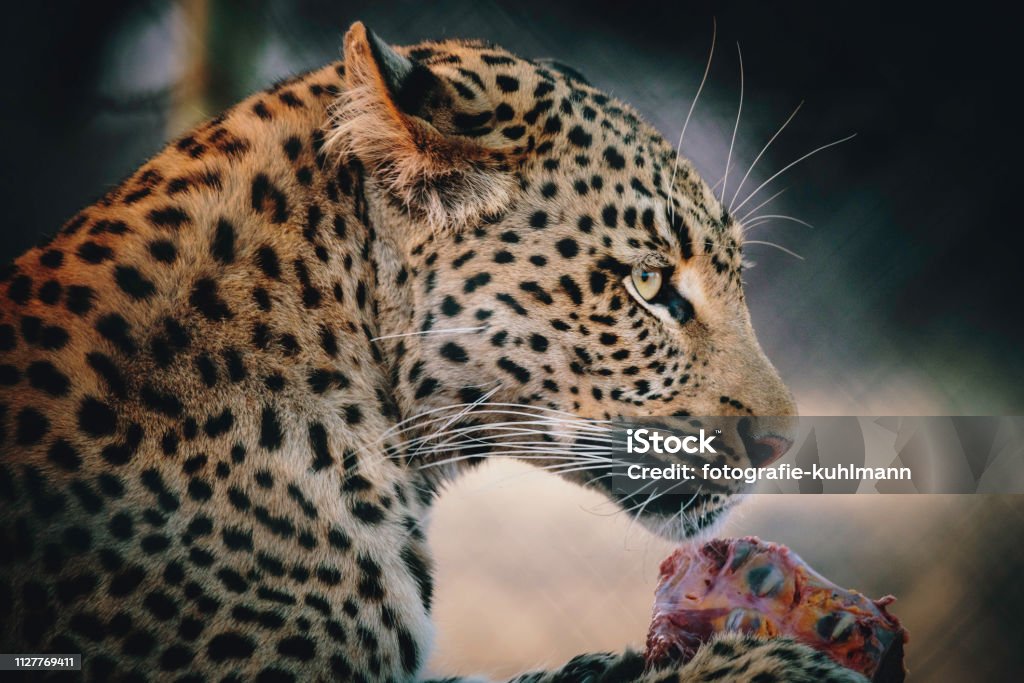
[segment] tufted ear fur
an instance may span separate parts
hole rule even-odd
[[[515,184],[508,168],[509,150],[488,146],[484,141],[459,134],[458,123],[468,118],[487,118],[492,106],[484,95],[468,103],[460,100],[446,75],[399,53],[358,22],[349,29],[344,42],[346,88],[334,108],[328,140],[328,147],[361,160],[380,184],[415,216],[436,229],[459,229],[478,220],[484,215],[499,212],[510,200]]]

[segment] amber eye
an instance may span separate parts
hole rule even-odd
[[[662,270],[658,268],[647,268],[639,266],[635,266],[631,273],[631,278],[634,286],[638,294],[646,301],[650,301],[656,297],[661,290],[663,279]]]

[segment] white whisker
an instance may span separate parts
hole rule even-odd
[[[372,342],[389,339],[417,336],[423,336],[447,334],[455,334],[476,332],[488,329],[488,325],[480,326],[455,328],[435,329],[386,335],[376,337],[369,339]]]
[[[766,186],[779,176],[789,169],[806,159],[824,150],[850,140],[857,136],[855,133],[821,146],[802,156],[781,169],[766,180],[753,191],[737,206],[735,210],[739,210]]]
[[[557,451],[561,452],[565,451],[573,453],[580,459],[594,459],[609,460],[607,456],[614,452],[607,447],[595,446],[584,449],[574,445],[567,447],[542,441],[529,441],[525,442],[496,440],[485,437],[469,437],[469,440],[449,443],[442,447],[431,448],[428,455],[448,454],[473,449],[479,449],[481,445],[503,447],[513,447],[529,452],[544,453]]]
[[[499,384],[490,391],[482,395],[463,410],[449,420],[438,430],[434,433],[441,434],[456,421],[472,410],[475,407],[487,401],[486,400],[499,390],[501,385]]]
[[[674,220],[674,213],[675,203],[673,197],[674,180],[677,173],[682,146],[684,136],[690,120],[708,77],[713,57],[717,34],[717,20],[713,18],[713,32],[711,44],[707,61],[703,75],[696,93],[692,101],[679,136],[673,168],[668,189],[670,217],[670,222]]]
[[[740,183],[730,201],[730,206],[735,203],[736,199],[750,175],[759,161],[774,141],[793,119],[803,105],[803,101],[801,101],[782,125],[769,140],[754,159]]]
[[[616,465],[613,463],[608,463],[574,466],[570,463],[559,465],[553,465],[540,468],[542,470],[556,473],[561,475],[585,471],[591,471],[603,469],[608,469]]]
[[[648,496],[644,501],[640,508],[631,518],[624,535],[624,547],[628,547],[628,543],[629,535],[634,525],[641,517],[647,505],[660,496],[656,495],[654,496]]]
[[[741,217],[736,220],[740,223],[743,223],[754,215],[757,211],[766,206],[778,197],[787,191],[788,188],[784,188],[771,196],[750,210]]]
[[[537,452],[568,451],[576,454],[583,458],[599,457],[613,453],[608,444],[615,444],[614,440],[572,431],[541,430],[518,427],[519,423],[504,423],[508,426],[481,424],[464,427],[441,434],[431,434],[432,438],[444,438],[442,442],[431,444],[402,444],[406,453],[412,450],[412,455],[421,459],[427,459],[434,455],[474,449],[478,450],[480,445],[498,445],[503,447],[529,445],[527,450]],[[532,435],[549,436],[562,436],[574,439],[572,443],[553,441],[529,441],[505,438],[509,436],[522,436],[527,437]],[[387,456],[392,459],[403,458],[402,454],[392,453]],[[475,436],[473,432],[483,432],[483,436]],[[501,433],[489,433],[496,431]]]
[[[460,450],[465,450],[483,445],[506,446],[511,446],[540,453],[555,450],[570,450],[581,458],[599,457],[606,459],[604,455],[614,453],[613,449],[598,445],[583,447],[573,444],[565,446],[544,441],[509,441],[485,437],[479,437],[471,436],[468,440],[451,442],[439,447],[430,449],[429,454],[434,455],[454,452]]]
[[[778,220],[790,221],[804,226],[811,229],[815,229],[813,225],[807,222],[792,216],[780,214],[768,214],[757,217],[748,224],[744,224],[743,229],[745,233],[752,228],[767,222]]]
[[[753,240],[746,240],[743,244],[750,245],[754,244],[767,246],[775,248],[800,260],[805,260],[804,257],[793,251],[773,242]]]
[[[423,464],[419,466],[419,470],[429,469],[467,460],[494,457],[525,457],[531,455],[540,459],[551,458],[560,455],[573,455],[569,453],[560,454],[556,452],[542,456],[528,452],[521,452],[514,449],[503,451],[484,454],[473,454],[463,455]],[[599,467],[608,467],[608,463],[602,463]]]
[[[727,183],[734,147],[742,112],[744,93],[744,72],[741,48],[737,41],[737,48],[740,71],[740,91],[739,104],[733,131],[730,143],[725,172],[723,176],[720,202],[724,203],[727,189]]]
[[[405,430],[399,430],[399,428],[410,423],[436,413],[445,411],[461,409],[465,407],[474,405],[474,402],[468,403],[451,404],[418,413],[400,421],[383,432],[381,436],[373,443],[378,443],[393,434],[400,433]]]
[[[595,428],[608,429],[599,425],[613,424],[611,421],[585,419],[568,412],[542,407],[511,403],[500,403],[488,402],[486,411],[473,411],[472,415],[485,414],[500,414],[521,415],[553,421],[560,421],[564,423],[577,423]],[[461,410],[467,406],[472,407],[482,404],[478,401],[471,403],[454,404],[425,411],[404,420],[394,425],[372,443],[378,443],[389,437],[398,435],[412,430],[421,429],[429,425],[446,420],[447,416],[436,417],[401,429],[397,428],[432,415],[452,410]],[[535,410],[548,413],[555,415],[531,415],[523,410]],[[492,408],[515,408],[515,411],[492,410]],[[463,413],[462,417],[471,413]]]
[[[423,452],[423,444],[429,441],[443,438],[450,439],[456,436],[470,434],[475,432],[506,431],[522,435],[534,434],[552,436],[563,436],[585,441],[612,444],[617,443],[614,439],[595,435],[601,432],[561,431],[551,429],[543,430],[531,428],[530,425],[549,425],[553,423],[533,420],[535,421],[516,421],[473,424],[450,430],[434,432],[387,448],[385,452],[389,453],[401,448],[407,450],[414,448],[416,453]]]

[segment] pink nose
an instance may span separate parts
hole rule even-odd
[[[772,434],[768,434],[763,436],[752,438],[746,443],[747,452],[752,464],[758,467],[767,466],[781,458],[791,447],[793,443],[790,439]]]

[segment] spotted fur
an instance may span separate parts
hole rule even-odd
[[[423,529],[438,483],[484,455],[433,469],[398,435],[411,417],[453,405],[509,404],[590,418],[658,414],[792,415],[793,402],[753,337],[741,290],[741,232],[694,170],[628,107],[591,87],[571,70],[521,59],[491,45],[451,41],[392,50],[357,23],[346,37],[345,60],[274,85],[173,142],[119,185],[5,270],[0,288],[0,507],[5,551],[0,568],[0,649],[10,652],[82,652],[89,680],[411,680],[420,676],[431,640],[432,565]],[[706,648],[683,671],[644,673],[635,655],[582,657],[558,672],[520,680],[850,680],[839,670],[792,642],[727,641]],[[666,301],[642,303],[626,282],[631,264],[650,259],[674,273]],[[709,519],[730,506],[728,494],[704,501]]]

